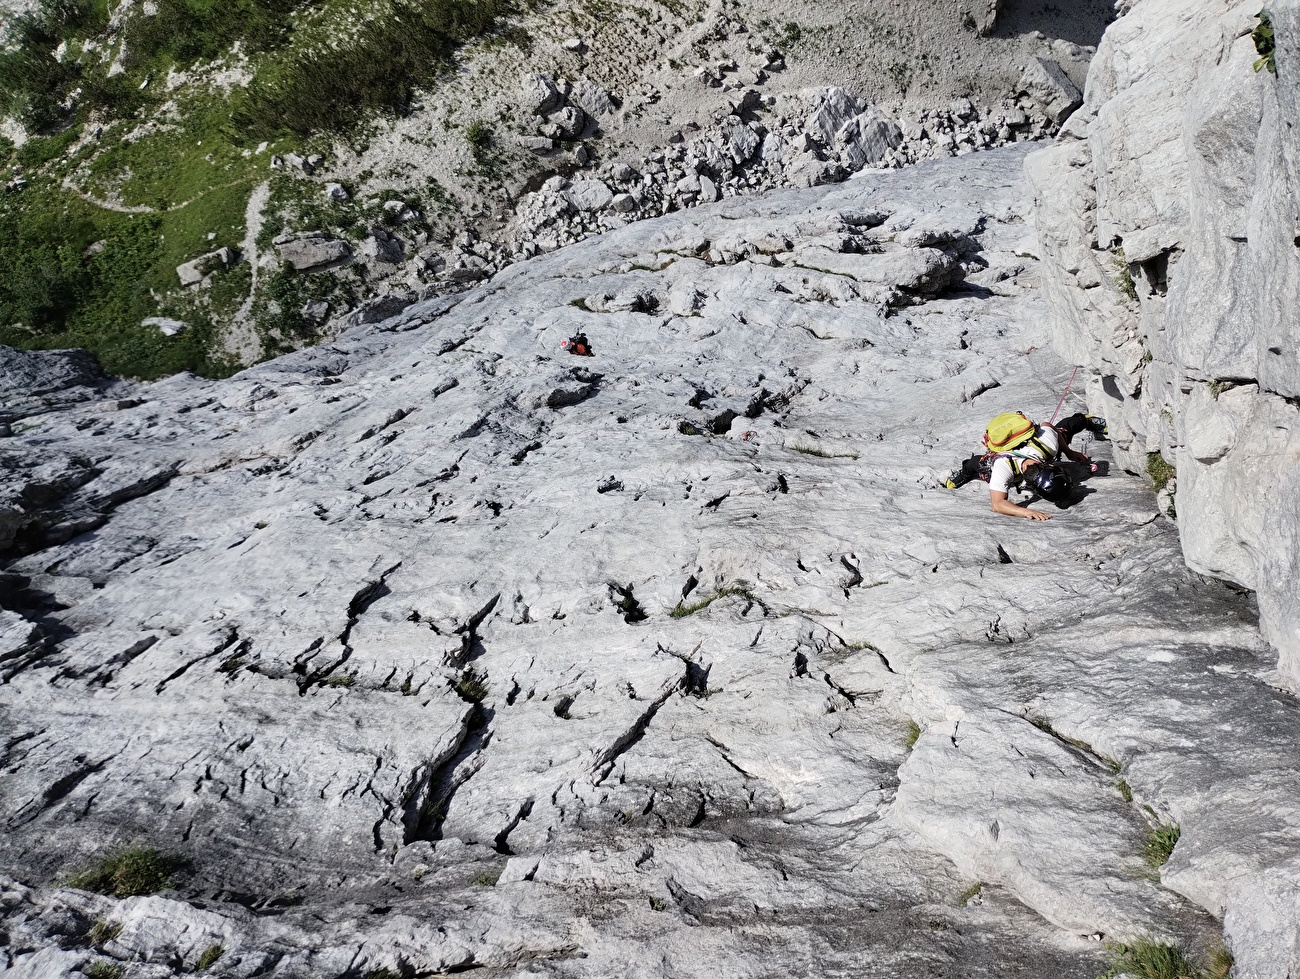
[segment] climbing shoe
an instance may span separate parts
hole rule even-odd
[[[971,481],[974,477],[967,474],[964,470],[959,468],[951,473],[945,482],[944,486],[948,489],[956,489],[965,484]]]
[[[1089,431],[1100,438],[1106,438],[1108,435],[1108,427],[1104,419],[1090,415],[1086,415],[1086,425]]]

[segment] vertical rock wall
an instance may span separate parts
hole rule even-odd
[[[1258,3],[1221,0],[1142,0],[1108,30],[1090,69],[1084,107],[1069,120],[1054,146],[1030,157],[1025,166],[1035,197],[1045,290],[1053,312],[1055,341],[1062,354],[1087,370],[1086,397],[1091,410],[1105,415],[1123,465],[1142,472],[1157,452],[1178,470],[1170,514],[1178,520],[1184,554],[1191,568],[1258,591],[1262,630],[1280,653],[1279,665],[1287,684],[1300,687],[1300,0],[1274,0],[1266,4],[1277,32],[1276,74],[1253,70]]]

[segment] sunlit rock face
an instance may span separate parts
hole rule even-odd
[[[1223,0],[1144,0],[1109,29],[1091,66],[1084,108],[1070,120],[1055,146],[1028,160],[1056,350],[1086,368],[1087,403],[1108,420],[1118,457],[1129,470],[1142,472],[1157,451],[1178,469],[1174,501],[1184,554],[1191,568],[1257,591],[1264,635],[1277,647],[1284,682],[1293,690],[1300,686],[1300,418],[1300,7],[1294,1],[1270,6],[1277,41],[1276,74],[1254,69],[1259,6]]]
[[[47,412],[18,414],[0,445],[7,538],[0,634],[2,924],[14,975],[66,975],[109,957],[141,977],[188,972],[216,945],[221,975],[331,976],[489,969],[499,976],[1096,976],[1108,942],[1147,934],[1202,950],[1226,934],[1242,976],[1282,976],[1296,936],[1297,705],[1271,684],[1274,655],[1258,634],[1250,600],[1184,570],[1176,530],[1142,479],[1113,470],[1045,524],[991,514],[981,484],[940,488],[993,414],[1018,407],[1047,421],[1070,370],[1049,348],[1050,310],[1023,242],[1033,229],[1020,149],[673,213],[511,268],[469,293],[430,303],[218,383],[181,377],[147,386],[72,385]],[[161,895],[112,898],[59,886],[68,875],[129,844],[184,858]],[[1163,867],[1143,855],[1153,827],[1179,825],[1182,837]],[[571,356],[560,343],[582,333],[593,356]],[[1111,445],[1077,445],[1112,463]]]

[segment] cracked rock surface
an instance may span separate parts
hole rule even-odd
[[[992,515],[978,483],[953,493],[936,487],[999,410],[1050,411],[1069,371],[1050,351],[1035,261],[1017,255],[1029,212],[1021,149],[1006,149],[824,187],[725,202],[637,224],[511,268],[487,283],[216,383],[181,377],[15,419],[1,484],[18,522],[1,581],[0,963],[15,977],[71,975],[111,958],[131,977],[186,973],[215,945],[218,975],[330,976],[477,970],[489,976],[1094,976],[1103,965],[1100,941],[1150,934],[1200,949],[1225,936],[1243,977],[1283,976],[1295,963],[1300,822],[1296,700],[1280,690],[1249,599],[1183,569],[1176,530],[1137,477],[1095,479],[1081,502],[1042,525]],[[162,894],[115,899],[65,887],[68,874],[129,843],[185,859]],[[1144,862],[1144,842],[1155,824],[1179,824],[1182,838],[1163,868]],[[595,355],[570,357],[559,344],[581,331]]]

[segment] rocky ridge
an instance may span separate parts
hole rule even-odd
[[[1276,646],[1286,684],[1300,686],[1300,420],[1300,21],[1300,7],[1292,0],[1269,5],[1276,36],[1276,72],[1253,70],[1258,7],[1224,0],[1143,0],[1108,30],[1090,70],[1084,107],[1065,126],[1053,148],[1028,160],[1056,346],[1066,359],[1085,366],[1087,402],[1106,416],[1123,465],[1142,472],[1157,452],[1178,470],[1167,510],[1176,515],[1185,558],[1191,567],[1258,592],[1264,635]]]
[[[996,517],[974,486],[953,494],[937,484],[997,409],[1054,403],[1069,369],[1051,353],[1037,262],[1020,254],[1031,216],[1020,148],[1007,148],[818,187],[722,201],[614,230],[220,383],[183,377],[20,412],[4,441],[3,512],[21,527],[7,546],[0,625],[0,711],[4,719],[0,926],[10,976],[77,976],[106,959],[132,977],[181,974],[216,947],[221,975],[339,976],[490,970],[500,976],[839,974],[1093,977],[1102,967],[1102,941],[1151,934],[1195,950],[1226,939],[1242,979],[1278,979],[1297,967],[1293,886],[1300,857],[1294,753],[1300,709],[1279,689],[1248,599],[1182,569],[1175,530],[1141,479],[1121,474],[1089,483],[1083,500],[1043,525]],[[128,842],[153,846],[189,861],[162,895],[115,899],[59,886],[71,871]],[[1144,843],[1157,827],[1180,830],[1168,862],[1143,860]],[[595,356],[571,358],[558,344],[580,330]]]

